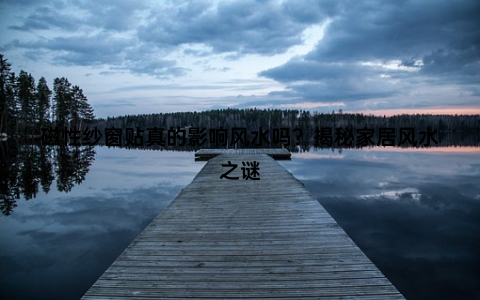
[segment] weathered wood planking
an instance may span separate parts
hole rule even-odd
[[[276,160],[290,160],[291,154],[287,149],[281,148],[261,148],[257,149],[201,149],[195,153],[195,161],[207,161],[216,156],[220,154],[266,154],[275,159]]]
[[[210,160],[192,182],[177,197],[131,244],[84,295],[84,299],[122,299],[126,298],[167,299],[190,298],[213,299],[243,299],[247,298],[286,299],[324,299],[352,298],[359,299],[404,299],[401,294],[355,244],[299,181],[270,157],[264,154],[221,154]],[[259,161],[260,180],[243,180],[241,167],[246,162]],[[239,180],[220,179],[220,175],[229,169],[221,166],[229,161],[239,167],[228,176],[240,176]]]

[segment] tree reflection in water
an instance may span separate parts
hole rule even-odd
[[[74,186],[82,183],[88,173],[89,169],[95,158],[95,152],[94,147],[88,146],[47,146],[39,144],[21,144],[9,142],[10,143],[0,143],[0,166],[2,171],[0,173],[0,210],[6,216],[10,215],[17,205],[16,202],[23,196],[25,200],[30,200],[36,197],[40,187],[46,194],[50,191],[52,183],[55,180],[58,191],[69,193]]]
[[[71,191],[74,186],[83,182],[95,158],[94,146],[69,146],[65,145],[55,146],[48,146],[37,143],[21,143],[17,141],[0,142],[0,209],[4,215],[10,215],[16,205],[16,201],[23,196],[26,201],[36,197],[40,186],[44,192],[48,193],[54,180],[58,191],[67,193]],[[479,133],[462,134],[451,135],[439,135],[439,143],[435,147],[448,149],[452,147],[463,146],[471,146],[478,147]],[[207,142],[202,147],[185,145],[181,146],[163,147],[158,145],[131,147],[120,147],[128,149],[140,149],[154,151],[172,150],[177,151],[195,151],[201,148],[219,148]],[[361,147],[359,146],[343,147],[334,146],[326,148],[318,148],[311,144],[292,145],[286,149],[292,152],[308,152],[312,150],[328,149],[342,153],[343,149],[370,149],[378,146]],[[271,144],[266,147],[281,148],[282,144]],[[400,147],[396,146],[391,148],[406,149],[419,147],[407,146]],[[101,142],[98,146],[105,146]]]

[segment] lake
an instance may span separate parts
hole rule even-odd
[[[149,223],[194,177],[205,163],[195,162],[193,152],[158,151],[97,147],[86,152],[47,151],[36,158],[27,151],[39,152],[35,149],[23,151],[23,156],[16,163],[2,164],[3,181],[17,169],[17,188],[8,190],[3,186],[2,209],[4,213],[0,218],[0,292],[3,299],[78,299],[129,244]],[[480,148],[467,147],[461,148],[448,147],[424,149],[378,148],[357,150],[321,150],[292,154],[292,160],[279,162],[304,184],[378,267],[408,299],[425,299],[480,298],[480,165]],[[21,196],[15,202],[4,200],[12,193]],[[58,162],[49,166],[42,166],[44,160]]]

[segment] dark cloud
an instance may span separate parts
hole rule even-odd
[[[27,56],[34,60],[46,57],[38,54],[50,53],[55,63],[65,65],[88,66],[98,66],[103,65],[110,66],[111,71],[126,71],[137,74],[154,76],[164,78],[184,75],[189,69],[176,66],[176,61],[162,59],[154,47],[145,50],[132,43],[132,39],[127,37],[117,37],[103,32],[99,34],[88,36],[57,37],[50,39],[44,39],[34,42],[21,42],[17,40],[12,42],[8,46],[9,49],[18,48],[23,48],[27,49]],[[156,52],[156,56],[151,54]]]
[[[121,69],[125,69],[133,73],[142,75],[146,75],[155,76],[161,78],[175,77],[184,75],[188,72],[188,68],[177,67],[175,61],[165,60],[157,60],[155,61],[132,61],[128,62],[127,66],[119,68]]]
[[[480,44],[478,45],[470,45],[470,47],[462,49],[447,49],[449,50],[439,49],[435,50],[423,57],[423,61],[424,65],[421,71],[428,75],[447,75],[449,80],[456,80],[457,82],[470,83],[474,83],[478,84],[480,81]],[[453,74],[457,76],[449,76]]]
[[[80,65],[85,66],[90,65],[94,65],[118,62],[121,58],[121,51],[130,45],[130,40],[123,38],[116,38],[103,33],[91,36],[86,36],[82,35],[69,37],[56,37],[49,39],[44,38],[34,42],[26,42],[14,41],[8,45],[11,48],[19,48],[47,50],[55,53],[54,58],[57,62],[72,65]]]
[[[14,5],[12,10],[17,11],[19,6],[21,4],[26,16],[16,24],[8,27],[10,29],[34,33],[39,32],[35,39],[25,40],[19,40],[15,39],[3,45],[2,50],[26,49],[25,56],[33,60],[43,60],[47,59],[56,64],[71,66],[106,66],[112,71],[121,72],[126,71],[136,74],[154,76],[164,78],[184,75],[188,69],[177,66],[175,61],[164,59],[165,49],[159,49],[154,45],[146,45],[137,41],[134,30],[142,20],[140,15],[146,4],[130,0],[122,0],[107,4],[96,1],[82,1],[68,2],[67,6],[61,2],[48,2],[40,4],[36,2],[27,2]]]
[[[463,48],[477,42],[480,30],[477,25],[477,17],[480,12],[480,4],[477,0],[466,1],[445,2],[431,1],[370,1],[366,2],[354,1],[343,1],[344,7],[341,13],[334,18],[321,44],[307,58],[321,61],[326,58],[332,61],[385,60],[407,58],[420,58],[433,50],[445,47]]]
[[[190,49],[184,49],[183,52],[186,55],[190,55],[200,57],[204,57],[208,56],[212,54],[211,51],[200,50]]]
[[[75,16],[63,14],[60,14],[56,11],[48,7],[38,7],[32,14],[28,16],[23,20],[23,24],[19,25],[13,25],[8,27],[11,29],[23,31],[48,30],[58,28],[65,30],[71,31],[75,31],[79,29],[81,22],[82,21]]]
[[[323,38],[313,51],[302,57],[295,58],[283,65],[262,72],[258,75],[288,84],[286,93],[312,100],[351,101],[384,98],[400,94],[422,82],[427,82],[432,85],[456,84],[469,85],[480,82],[480,30],[477,19],[480,14],[480,2],[471,0],[458,2],[414,1],[343,1],[339,3]],[[390,64],[395,61],[399,61],[397,68],[392,67],[384,68],[381,64]],[[400,68],[407,67],[409,72]]]
[[[119,32],[134,29],[141,20],[136,13],[147,8],[144,2],[132,0],[120,0],[110,3],[94,1],[29,1],[23,0],[5,3],[6,6],[10,6],[14,9],[22,9],[26,17],[20,19],[21,24],[9,26],[10,29],[26,31],[31,31],[44,30],[56,28],[71,32],[75,32],[82,26],[86,28],[99,28],[108,31],[115,31]]]
[[[378,70],[372,68],[368,68],[358,64],[354,64],[338,62],[333,63],[295,58],[290,61],[286,64],[262,72],[258,75],[274,79],[281,82],[310,81],[323,81],[344,79],[347,76],[357,78],[361,76],[371,76],[378,73]]]
[[[362,65],[357,63],[349,63],[337,62],[329,63],[296,58],[281,66],[264,71],[258,75],[273,79],[287,84],[288,91],[284,92],[284,96],[295,96],[303,100],[328,102],[337,101],[344,101],[348,102],[376,98],[382,98],[392,96],[399,92],[398,87],[392,86],[388,78],[383,78],[379,75],[384,72],[383,68]]]
[[[286,1],[282,3],[282,9],[283,13],[299,23],[314,24],[319,22],[319,20],[325,19],[333,16],[337,14],[340,7],[340,2],[333,0],[320,1],[312,0],[305,0],[303,1]]]
[[[136,28],[141,20],[142,20],[137,13],[147,8],[146,2],[133,0],[117,0],[113,2],[95,1],[82,1],[78,3],[78,7],[88,13],[85,19],[86,23],[93,27],[103,28],[105,30],[109,31],[109,30],[121,32]]]
[[[309,7],[305,4],[294,10],[290,9],[292,4],[273,1],[245,1],[221,2],[216,8],[205,2],[194,1],[164,10],[153,11],[150,17],[152,21],[148,24],[140,27],[138,33],[141,40],[159,45],[176,46],[184,44],[204,44],[210,46],[214,52],[232,52],[244,54],[250,53],[265,54],[284,53],[289,47],[302,43],[301,34],[305,28],[313,23],[321,23],[323,15],[319,13],[313,13],[308,17],[309,23],[299,19],[300,13],[308,14]]]
[[[0,0],[0,4],[4,6],[7,5],[17,6],[21,6],[25,7],[34,6],[38,5],[39,1],[33,0],[18,0],[14,1],[8,0]],[[60,3],[62,1],[55,1],[56,3]],[[54,2],[53,0],[52,2]]]
[[[330,85],[315,83],[293,85],[289,85],[288,88],[294,91],[297,96],[305,100],[327,102],[347,102],[370,99],[390,97],[400,93],[396,88],[389,88],[383,87],[381,83],[373,83],[368,90],[365,86],[366,81],[360,78],[356,81],[333,81]]]

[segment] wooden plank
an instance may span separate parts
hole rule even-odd
[[[243,149],[239,150],[209,149],[200,154],[213,157],[190,184],[175,199],[131,244],[84,295],[84,299],[176,299],[180,298],[205,299],[319,299],[385,299],[403,299],[401,294],[355,244],[328,213],[310,194],[302,184],[265,152],[280,153],[283,149]],[[243,180],[241,167],[243,162],[258,161],[260,180]],[[228,170],[221,166],[229,161],[240,166],[229,176],[240,176],[239,180],[220,179],[220,175]]]
[[[216,156],[220,154],[238,154],[242,155],[247,154],[266,154],[274,159],[279,160],[290,160],[291,156],[290,152],[284,148],[266,148],[256,149],[251,148],[247,149],[202,149],[198,150],[195,154],[195,161],[207,161]]]

